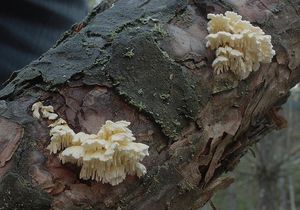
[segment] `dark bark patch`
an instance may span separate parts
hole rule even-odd
[[[179,65],[174,62],[159,48],[150,34],[146,32],[136,32],[129,35],[127,32],[120,34],[113,46],[113,53],[109,65],[108,63],[107,71],[120,95],[124,95],[128,101],[139,109],[151,115],[162,128],[164,133],[170,138],[174,138],[178,135],[182,128],[186,127],[187,118],[193,118],[199,106],[196,93],[191,87],[186,74]],[[122,56],[129,48],[134,50],[135,54],[131,59]]]
[[[0,185],[0,209],[29,209],[36,210],[45,209],[50,209],[51,202],[51,198],[47,193],[43,192],[39,189],[31,186],[30,182],[18,175],[14,173],[10,172],[4,176]]]

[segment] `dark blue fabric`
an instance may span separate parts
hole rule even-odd
[[[69,29],[71,25],[83,19],[87,13],[87,7],[86,0],[19,0],[15,1],[2,1],[0,9],[0,84],[8,78],[12,72],[21,68],[40,56],[44,52],[54,45],[56,41],[63,32]]]

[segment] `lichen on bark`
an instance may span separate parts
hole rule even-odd
[[[26,206],[27,199],[40,198],[40,202],[29,202],[32,208],[40,208],[47,209],[50,203],[53,208],[70,209],[170,209],[197,209],[206,203],[218,189],[228,186],[232,181],[231,177],[219,178],[222,174],[233,169],[249,147],[260,139],[262,135],[274,129],[283,127],[285,123],[278,113],[280,107],[287,99],[289,89],[300,80],[299,54],[298,45],[300,22],[294,9],[288,1],[281,2],[271,1],[269,7],[281,7],[278,13],[271,13],[256,0],[253,8],[248,5],[249,1],[232,1],[228,2],[161,0],[120,0],[115,2],[114,7],[103,10],[99,8],[80,25],[74,27],[59,40],[56,46],[17,73],[13,75],[5,88],[0,91],[0,116],[24,128],[24,134],[11,158],[0,169],[0,185],[6,188],[8,183],[15,182],[8,187],[13,191],[22,193],[17,202]],[[45,149],[49,142],[47,123],[38,122],[32,118],[30,108],[33,103],[40,100],[52,105],[76,132],[94,133],[105,120],[126,120],[132,122],[132,131],[136,133],[137,141],[149,145],[150,158],[145,158],[144,164],[150,172],[140,180],[133,176],[128,176],[124,182],[116,187],[90,181],[81,181],[78,176],[78,168],[70,165],[62,165],[56,157],[51,155]],[[211,66],[214,57],[212,52],[205,48],[205,41],[207,22],[206,15],[211,12],[222,13],[231,9],[241,14],[244,18],[261,26],[265,32],[274,37],[274,47],[277,53],[271,64],[262,65],[259,71],[251,73],[247,79],[236,83],[232,74],[228,72],[218,76],[214,75]],[[0,188],[0,193],[9,196],[4,188]],[[19,186],[18,175],[25,185]],[[123,56],[132,49],[130,56]],[[293,25],[287,24],[293,20]],[[14,207],[11,202],[9,207]]]

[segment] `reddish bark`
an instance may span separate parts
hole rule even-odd
[[[159,1],[119,0],[113,7],[103,12],[102,7],[97,8],[86,21],[65,35],[54,48],[13,76],[7,85],[0,93],[1,98],[0,111],[1,116],[0,131],[6,130],[0,136],[8,136],[5,151],[0,149],[1,163],[6,165],[0,169],[0,189],[1,207],[20,209],[27,207],[33,209],[46,209],[50,207],[60,209],[196,209],[204,205],[213,195],[215,191],[228,186],[234,179],[220,176],[233,169],[250,146],[259,140],[265,133],[285,126],[286,122],[277,112],[289,95],[289,89],[300,80],[300,68],[299,33],[300,29],[299,8],[296,3],[273,1],[225,1],[214,2],[195,0],[190,2],[173,0]],[[64,118],[74,130],[95,133],[106,120],[126,120],[132,122],[131,127],[138,141],[150,145],[150,155],[143,162],[149,171],[141,180],[134,176],[128,176],[124,182],[117,186],[78,179],[79,168],[70,164],[62,165],[56,155],[50,155],[46,148],[49,143],[49,129],[45,121],[32,118],[30,108],[33,103],[41,100],[53,106],[60,116]],[[272,35],[276,55],[271,64],[262,64],[259,71],[253,73],[245,80],[238,82],[230,72],[215,76],[210,66],[215,54],[205,47],[205,41],[207,20],[205,15],[209,12],[220,13],[232,9],[240,13],[243,17],[259,25],[268,34]],[[8,192],[15,194],[14,200]]]

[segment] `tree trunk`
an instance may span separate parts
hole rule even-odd
[[[295,194],[294,190],[294,186],[293,179],[290,173],[287,177],[288,177],[288,189],[289,193],[290,209],[292,210],[296,210]],[[291,151],[292,144],[291,139],[292,129],[291,125],[287,130],[287,143],[286,148],[287,146],[287,151]],[[288,103],[288,110],[287,108],[288,115],[288,119],[291,123],[293,119],[292,112],[292,103]]]
[[[286,185],[286,177],[280,177],[279,180],[278,188],[279,188],[280,195],[280,199],[279,201],[280,205],[279,210],[286,210],[287,204],[287,200]]]
[[[273,164],[276,160],[274,156],[274,151],[276,151],[273,146],[273,142],[269,140],[264,140],[259,146],[258,154],[259,158],[259,162],[257,165],[256,174],[258,182],[259,190],[259,210],[272,210],[277,209],[278,204],[276,187],[278,182],[280,172],[279,169],[275,170]]]
[[[294,189],[294,185],[293,181],[292,176],[290,176],[288,177],[289,185],[289,193],[290,205],[290,209],[292,210],[296,210],[295,194]]]
[[[228,191],[228,206],[230,210],[237,210],[237,197],[236,186],[234,182],[229,188]]]
[[[226,187],[233,181],[231,177],[219,177],[226,172],[233,169],[250,146],[268,132],[285,126],[285,121],[278,112],[289,95],[289,91],[300,79],[300,36],[299,1],[252,0],[238,1],[214,1],[196,0],[188,2],[181,0],[119,0],[110,8],[113,1],[105,1],[82,23],[75,26],[60,39],[55,46],[37,60],[24,68],[18,74],[14,74],[5,88],[0,91],[0,139],[1,143],[0,156],[0,204],[2,209],[91,209],[196,209],[204,205],[218,189]],[[30,110],[32,103],[43,100],[45,104],[53,105],[58,114],[63,117],[76,132],[95,133],[106,120],[126,120],[132,122],[131,127],[138,141],[150,146],[150,155],[143,162],[149,172],[143,177],[127,176],[126,180],[117,186],[78,179],[79,169],[72,165],[62,165],[56,155],[50,155],[46,147],[49,143],[49,129],[46,122],[35,120]],[[260,26],[266,33],[271,35],[276,54],[271,64],[262,64],[259,70],[251,74],[246,80],[236,81],[230,73],[214,75],[211,66],[214,54],[204,46],[207,33],[207,13],[223,13],[227,10],[234,10],[253,23]]]

